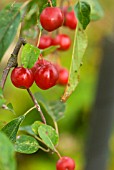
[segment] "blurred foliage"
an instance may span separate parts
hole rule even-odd
[[[83,170],[84,162],[84,149],[87,136],[90,114],[91,110],[94,102],[97,83],[99,73],[99,69],[102,58],[102,46],[101,41],[103,37],[112,33],[114,24],[113,15],[114,8],[112,0],[109,1],[105,0],[100,0],[101,3],[104,9],[105,15],[103,19],[94,23],[94,22],[89,25],[87,29],[87,33],[89,40],[88,39],[89,44],[84,57],[83,64],[81,69],[80,78],[80,82],[77,88],[70,98],[68,99],[67,103],[67,107],[64,118],[60,120],[59,124],[60,136],[60,144],[58,147],[62,155],[68,155],[75,159],[77,164],[77,170]],[[10,79],[10,74],[5,87],[4,93],[5,99],[6,97],[8,103],[12,103],[15,111],[17,115],[13,115],[10,111],[6,110],[0,110],[0,120],[7,122],[18,116],[23,114],[26,110],[30,108],[33,104],[31,100],[26,91],[21,89],[17,89],[11,84]],[[45,154],[39,150],[37,154],[29,155],[17,154],[18,170],[25,170],[25,164],[27,170],[36,170],[37,168],[41,170],[51,170],[55,169],[55,164],[58,158],[55,154]],[[46,91],[39,90],[35,83],[31,89],[34,93],[39,91],[48,99],[46,100],[52,101],[60,98],[64,91],[64,87],[58,86],[52,88]],[[65,67],[69,68],[71,59],[71,53],[72,47],[69,51],[65,52],[59,52],[61,59],[61,64]],[[109,166],[108,170],[114,170],[114,163],[113,159],[114,155],[114,135],[113,133],[109,143],[110,149]],[[40,119],[39,115],[37,115],[35,109],[27,116],[23,124],[23,125],[32,124],[36,120]],[[3,69],[6,65],[7,59],[12,51],[12,45],[9,50],[5,55],[4,59],[2,60],[0,69],[0,73],[2,73]],[[74,36],[74,32],[69,30],[68,28],[61,28],[61,31],[70,35],[72,40]],[[0,0],[0,10],[8,3],[14,1],[8,0]],[[46,117],[50,124],[50,119],[47,115]],[[76,0],[72,0],[73,4]],[[64,147],[67,146],[67,149]]]

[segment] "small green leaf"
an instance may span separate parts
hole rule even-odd
[[[16,167],[15,154],[13,145],[6,135],[4,133],[0,132],[0,170],[16,170]]]
[[[22,126],[18,129],[21,131],[34,136],[35,134],[32,130],[31,126],[29,125],[27,126]]]
[[[0,11],[0,19],[1,17],[0,22],[0,60],[1,60],[5,52],[9,46],[12,42],[16,34],[18,26],[19,26],[20,20],[20,12],[19,10],[22,4],[20,3],[14,3],[13,5],[9,5],[4,8],[4,9]]]
[[[79,22],[84,30],[85,28],[86,30],[86,28],[90,21],[90,10],[91,12],[90,6],[87,2],[83,1],[79,1],[76,5],[74,9],[75,12]]]
[[[8,105],[3,104],[5,105],[2,105],[2,108],[6,110],[8,110],[13,113],[15,114],[14,108],[13,107],[11,103],[6,104]]]
[[[40,50],[36,47],[30,44],[27,44],[23,47],[22,51],[21,58],[22,65],[26,68],[32,68],[35,62],[37,61],[40,54]]]
[[[37,135],[38,135],[38,130],[39,126],[43,124],[41,121],[36,121],[30,126],[32,127],[32,131]]]
[[[15,112],[12,104],[10,103],[8,103],[7,106],[9,111],[10,111],[15,114]]]
[[[38,129],[38,131],[39,135],[44,142],[50,149],[55,150],[55,147],[54,147],[58,142],[58,136],[55,130],[55,128],[54,130],[51,126],[47,125],[41,125]]]
[[[100,4],[98,0],[85,0],[86,2],[90,4],[91,9],[91,13],[90,17],[92,21],[96,21],[100,19],[104,16],[104,12],[103,9]]]
[[[22,65],[26,68],[32,68],[34,64],[37,60],[40,54],[40,50],[36,47],[30,44],[26,44],[23,48],[22,50],[21,59]]]
[[[84,54],[87,47],[88,41],[87,42],[87,37],[83,30],[79,29],[77,25],[77,28],[75,34],[73,49],[72,55],[72,59],[70,68],[69,77],[68,83],[66,87],[65,91],[62,97],[62,100],[65,101],[66,101],[69,96],[70,96],[77,86],[79,82],[79,72],[83,57]]]
[[[15,142],[16,141],[16,137],[19,127],[23,120],[24,120],[25,116],[21,116],[17,117],[16,119],[14,119],[4,126],[1,130],[1,131],[5,133],[12,142]]]
[[[48,55],[56,50],[58,50],[56,49],[60,47],[58,46],[51,46],[43,50],[41,51],[43,52],[41,52],[43,56],[47,56]]]
[[[38,152],[39,146],[39,145],[36,139],[30,136],[26,135],[20,135],[22,136],[18,136],[16,140],[15,147],[15,151],[18,152],[27,154],[31,154],[36,152],[37,150]]]
[[[51,118],[55,121],[57,121],[61,119],[64,115],[65,110],[66,106],[65,103],[64,103],[59,100],[51,102],[46,101],[42,94],[38,92],[39,93],[35,93],[35,97],[40,105],[44,112],[46,112],[46,114],[50,115]]]

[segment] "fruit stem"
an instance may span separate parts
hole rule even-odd
[[[51,150],[48,148],[46,149],[40,146],[38,147],[45,152],[49,152]]]
[[[58,126],[56,121],[52,121],[54,122],[54,126],[57,134],[59,135]]]
[[[62,157],[58,151],[58,150],[55,149],[55,151],[59,158],[61,159],[61,157]]]
[[[34,106],[28,110],[24,113],[24,117],[25,116],[31,111],[37,107],[35,106]]]
[[[13,67],[17,67],[18,63],[17,62],[17,58],[19,51],[21,47],[21,46],[26,44],[26,42],[21,36],[18,40],[18,41],[14,49],[12,55],[11,53],[11,57],[9,59],[7,63],[7,65],[3,71],[2,78],[0,84],[0,86],[3,90],[4,88],[4,86],[8,75],[11,68]]]
[[[37,45],[36,45],[38,48],[39,44],[41,35],[41,31],[38,25],[38,32]]]
[[[40,114],[42,120],[44,124],[46,124],[46,120],[41,109],[39,104],[38,103],[36,99],[30,90],[31,89],[27,89],[28,92],[30,96],[36,107],[36,108]]]
[[[49,3],[52,8],[53,6],[51,0],[48,0]]]

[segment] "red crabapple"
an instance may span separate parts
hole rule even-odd
[[[68,79],[69,73],[67,69],[65,68],[60,68],[59,71],[59,77],[57,83],[61,85],[66,85],[68,83]]]
[[[52,38],[50,36],[46,35],[42,35],[40,38],[39,46],[38,47],[39,49],[43,49],[47,48],[52,45]]]
[[[71,45],[71,41],[68,35],[64,34],[59,34],[53,39],[52,44],[55,45],[59,45],[61,46],[57,49],[60,50],[65,50],[69,49],[70,45]]]
[[[61,26],[62,26],[64,20],[64,16],[60,8],[56,7],[46,7],[42,12],[40,16],[40,20],[42,27],[46,30],[50,32],[51,31],[55,30]]]
[[[48,64],[41,65],[40,67],[36,68],[38,69],[34,72],[34,78],[36,83],[38,87],[44,90],[48,89],[54,86],[54,84],[55,86],[58,79],[58,71],[54,65],[50,63]]]
[[[56,166],[56,170],[75,170],[75,163],[73,159],[69,157],[62,157],[57,161]]]
[[[64,25],[68,27],[73,30],[76,29],[77,23],[78,22],[74,12],[73,10],[71,11],[66,13],[65,18]]]
[[[51,63],[47,60],[38,58],[38,59],[35,63],[33,67],[31,69],[33,72],[34,73],[37,69],[43,65],[46,65]]]
[[[34,76],[32,70],[31,70],[27,68],[21,67],[17,67],[13,69],[11,75],[11,80],[14,86],[18,88],[20,88],[27,89],[31,87],[34,81]]]

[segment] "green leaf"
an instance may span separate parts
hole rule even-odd
[[[38,130],[39,126],[43,124],[41,121],[36,121],[30,126],[32,127],[32,131],[37,135],[38,135]]]
[[[51,126],[47,125],[41,125],[38,129],[39,136],[40,136],[43,141],[50,149],[55,150],[55,147],[54,146],[58,143],[58,139],[59,139],[57,134],[55,130],[55,128],[54,130]]]
[[[85,0],[86,2],[90,4],[91,9],[91,13],[90,17],[92,21],[95,21],[100,19],[104,16],[104,12],[103,9],[100,4],[98,0]]]
[[[87,2],[83,1],[79,1],[76,5],[74,9],[75,12],[79,22],[84,30],[85,28],[86,30],[86,28],[90,21],[90,10],[91,12],[90,6]]]
[[[66,104],[59,100],[55,101],[49,103],[50,113],[51,117],[56,121],[57,121],[64,117],[64,113],[66,108]]]
[[[70,96],[77,86],[79,82],[79,72],[83,57],[84,54],[87,47],[88,41],[87,42],[87,37],[83,30],[82,30],[77,27],[75,34],[73,49],[72,55],[72,59],[70,68],[69,77],[68,83],[65,89],[65,91],[62,97],[62,101],[66,101],[69,96]]]
[[[64,102],[63,104],[63,102],[59,100],[51,102],[46,101],[42,94],[38,92],[39,93],[35,93],[35,97],[43,110],[46,114],[50,115],[50,116],[54,121],[58,121],[59,120],[64,116],[65,109],[66,107],[64,106],[66,106]]]
[[[26,68],[32,68],[34,64],[37,60],[40,54],[40,50],[36,47],[30,44],[27,44],[23,47],[21,57],[22,65]]]
[[[31,154],[36,152],[37,150],[38,152],[39,146],[39,145],[36,139],[30,136],[26,135],[20,135],[22,136],[18,136],[16,140],[15,147],[15,151],[18,152],[27,154]]]
[[[13,113],[15,114],[15,112],[13,107],[11,103],[6,104],[8,105],[3,105],[2,108],[6,110],[8,110]]]
[[[14,119],[4,126],[1,130],[3,132],[7,135],[12,142],[15,142],[16,141],[16,137],[19,127],[23,120],[24,120],[25,116],[21,116],[17,117],[16,119]]]
[[[60,46],[51,46],[47,48],[43,50],[42,50],[41,54],[42,52],[43,57],[48,55],[56,50],[58,50],[56,49]]]
[[[25,30],[27,30],[26,36],[31,36],[29,35],[28,34],[28,30],[30,33],[30,29],[33,29],[31,30],[35,31],[34,26],[37,25],[38,13],[38,6],[37,2],[31,1],[30,1],[28,5],[26,7],[26,14],[24,19],[24,23],[25,23],[23,27],[24,33],[25,36]]]
[[[18,129],[21,131],[25,132],[26,133],[34,136],[35,134],[32,130],[31,126],[29,125],[27,126],[22,126]]]
[[[16,167],[15,154],[13,145],[6,135],[4,133],[0,132],[0,170],[16,170]]]
[[[0,12],[0,19],[1,17],[0,22],[0,60],[1,60],[5,52],[9,46],[12,42],[16,34],[18,26],[19,26],[20,20],[20,13],[19,9],[21,5],[21,3],[16,3],[12,5],[9,5],[2,10]]]

